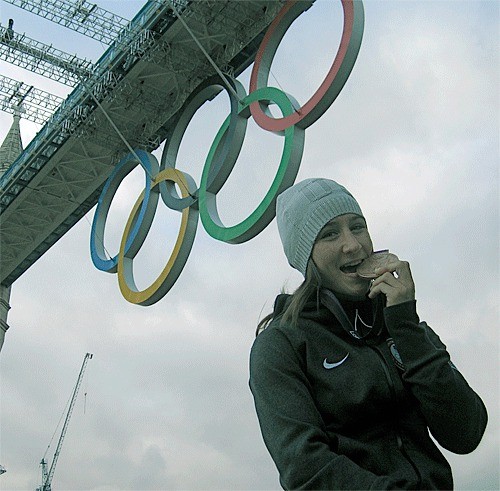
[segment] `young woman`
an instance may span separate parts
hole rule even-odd
[[[378,489],[453,489],[451,468],[429,434],[444,448],[459,454],[469,453],[477,447],[486,428],[487,414],[484,405],[451,361],[445,346],[425,322],[420,321],[416,311],[415,290],[409,264],[387,253],[385,265],[368,271],[373,260],[373,246],[362,212],[356,200],[343,186],[326,179],[309,179],[293,185],[277,198],[278,227],[286,256],[291,266],[303,273],[305,280],[293,295],[278,295],[273,313],[260,323],[250,358],[250,384],[264,441],[279,471],[281,485],[284,489],[351,490]]]

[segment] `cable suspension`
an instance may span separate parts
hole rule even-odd
[[[217,73],[225,83],[227,90],[229,90],[240,103],[241,99],[228,81],[226,77],[222,72],[215,62],[204,48],[196,36],[189,27],[185,21],[180,15],[175,6],[172,0],[168,0],[174,13],[178,19],[183,25],[200,49],[209,62],[213,66]]]

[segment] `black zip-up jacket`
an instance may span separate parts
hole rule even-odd
[[[445,346],[425,322],[420,322],[416,312],[416,302],[409,302],[385,308],[367,337],[359,340],[345,329],[329,309],[312,301],[302,313],[297,327],[281,326],[279,320],[288,300],[287,295],[280,295],[275,302],[274,320],[255,340],[250,357],[250,384],[264,441],[279,471],[281,485],[284,489],[351,490],[380,489],[453,489],[453,481],[450,466],[429,435],[429,430],[440,445],[452,452],[462,454],[472,452],[480,442],[487,423],[487,414],[484,405],[451,361]]]

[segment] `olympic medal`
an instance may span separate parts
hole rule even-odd
[[[379,275],[375,273],[375,269],[386,266],[389,263],[395,260],[400,260],[395,254],[390,253],[388,249],[384,250],[376,251],[359,265],[356,271],[358,275],[363,278],[372,279],[377,278]]]

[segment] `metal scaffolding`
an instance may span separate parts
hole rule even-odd
[[[75,55],[71,55],[51,46],[32,39],[23,34],[18,34],[9,27],[0,26],[0,58],[9,63],[14,64],[28,70],[39,74],[69,86],[74,86],[83,79],[88,79],[94,71],[94,65],[91,61],[79,58]]]
[[[87,36],[109,45],[114,41],[119,34],[129,23],[127,19],[101,8],[85,0],[3,0],[9,3],[24,9],[37,15]]]
[[[13,114],[20,112],[23,118],[41,125],[46,123],[61,104],[64,99],[19,81],[0,75],[0,110]]]

